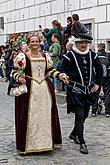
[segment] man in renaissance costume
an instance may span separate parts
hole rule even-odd
[[[89,44],[92,40],[92,37],[87,34],[80,34],[75,37],[73,37],[73,50],[72,50],[66,53],[68,54],[63,55],[62,59],[59,66],[59,71],[62,72],[62,79],[65,75],[69,76],[69,83],[67,86],[67,113],[74,112],[75,114],[75,125],[69,137],[70,140],[75,142],[76,143],[80,144],[80,152],[84,154],[88,154],[88,151],[86,143],[84,139],[83,133],[84,131],[84,124],[85,120],[88,116],[89,111],[90,107],[94,102],[94,97],[100,88],[102,80],[103,75],[103,71],[102,66],[96,54],[93,52],[89,50]]]

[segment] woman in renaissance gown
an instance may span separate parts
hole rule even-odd
[[[26,84],[27,88],[27,93],[15,97],[15,115],[16,137],[16,148],[18,152],[23,154],[35,152],[48,151],[53,150],[55,144],[60,145],[62,144],[62,142],[60,126],[57,107],[56,104],[54,89],[50,79],[47,77],[51,76],[54,77],[58,77],[62,76],[62,72],[60,75],[60,72],[56,71],[56,69],[52,68],[52,61],[50,57],[46,53],[45,55],[40,52],[40,45],[39,38],[36,36],[30,36],[28,40],[29,51],[25,54],[23,53],[19,53],[14,65],[17,66],[21,66],[19,67],[15,67],[12,72],[13,78],[18,82],[22,84]],[[68,81],[68,77],[64,76],[64,82]],[[24,75],[19,72],[20,71],[20,67],[21,67],[24,73]]]

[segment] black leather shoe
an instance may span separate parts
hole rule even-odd
[[[88,154],[88,152],[87,145],[85,144],[81,144],[80,147],[80,153],[84,154]]]
[[[7,91],[7,95],[10,95],[9,91],[8,93]]]
[[[106,118],[109,118],[110,116],[109,114],[106,114]]]
[[[76,137],[71,134],[70,133],[69,139],[70,141],[75,143],[76,144],[80,144],[80,142],[78,138],[78,136],[76,136]]]

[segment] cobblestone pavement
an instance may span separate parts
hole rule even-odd
[[[101,115],[96,117],[91,117],[90,113],[89,117],[86,122],[85,132],[86,134],[85,136],[86,142],[88,146],[89,153],[88,155],[84,155],[80,153],[79,152],[79,145],[69,142],[68,137],[74,123],[74,114],[68,115],[66,113],[66,104],[60,105],[58,105],[60,118],[62,133],[63,139],[63,143],[61,148],[57,148],[53,151],[51,152],[42,153],[31,155],[21,156],[16,152],[15,147],[15,135],[14,114],[14,97],[12,96],[8,96],[6,95],[7,89],[7,83],[5,82],[0,82],[0,164],[7,165],[61,165],[110,165],[110,118],[106,118],[105,115]]]

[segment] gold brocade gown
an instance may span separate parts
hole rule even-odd
[[[51,122],[51,109],[52,103],[51,98],[47,84],[47,83],[44,78],[45,78],[45,66],[46,68],[45,58],[33,58],[31,59],[31,63],[32,77],[37,81],[32,80],[31,82],[30,97],[29,102],[28,119],[27,124],[26,143],[26,152],[34,152],[41,151],[52,150],[52,141]]]

